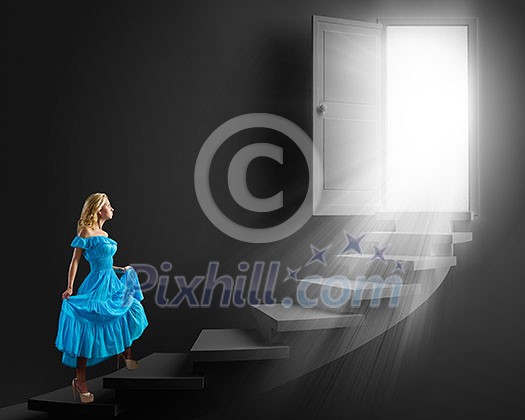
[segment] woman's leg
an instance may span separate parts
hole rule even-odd
[[[75,379],[75,384],[78,389],[82,392],[88,392],[89,390],[86,383],[87,379],[86,374],[86,367],[87,359],[83,357],[77,357],[76,378],[80,378],[76,380]]]
[[[132,356],[131,347],[129,347],[125,349],[124,354],[127,359],[132,359]]]

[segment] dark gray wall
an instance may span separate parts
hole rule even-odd
[[[87,3],[15,2],[8,6],[7,105],[7,130],[3,143],[5,239],[8,251],[4,273],[2,368],[1,406],[23,402],[29,397],[67,385],[74,372],[60,363],[60,353],[54,348],[55,330],[71,252],[70,244],[83,200],[92,191],[107,191],[116,210],[114,219],[105,226],[120,245],[115,263],[143,262],[159,267],[164,260],[174,263],[173,272],[189,277],[205,272],[208,261],[219,260],[224,273],[235,273],[238,261],[279,260],[290,267],[308,251],[308,239],[329,227],[345,227],[345,218],[315,218],[294,236],[270,245],[245,244],[226,237],[207,220],[196,200],[193,184],[194,165],[199,149],[210,133],[229,118],[251,112],[268,112],[286,117],[311,134],[311,18],[312,14],[371,21],[383,16],[473,16],[479,18],[480,146],[481,211],[471,244],[458,248],[458,267],[452,269],[445,283],[423,308],[393,330],[339,362],[260,398],[272,398],[273,403],[258,407],[257,413],[282,418],[296,412],[307,418],[340,418],[351,415],[361,418],[510,418],[519,407],[523,380],[525,271],[523,267],[524,191],[523,6],[505,1],[334,1],[224,1],[218,2],[91,2]],[[244,309],[160,309],[151,292],[143,302],[151,325],[134,348],[139,356],[155,351],[187,351],[201,328],[249,324]],[[263,166],[253,176],[262,192],[275,186],[276,179],[264,180],[261,174],[269,169]],[[247,418],[249,402],[226,414],[231,418]],[[91,377],[114,370],[112,362],[92,368]]]

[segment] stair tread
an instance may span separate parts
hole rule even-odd
[[[48,420],[49,418],[48,414],[43,412],[29,410],[27,406],[27,400],[26,402],[10,405],[11,406],[0,407],[0,419],[19,420]]]
[[[359,319],[364,316],[361,314],[341,314],[332,312],[318,308],[306,308],[299,305],[294,305],[289,308],[287,308],[279,304],[274,305],[252,305],[253,308],[258,310],[278,321],[308,320],[325,319]]]
[[[429,241],[441,243],[462,243],[472,241],[472,232],[406,232],[374,231],[364,232],[363,242],[364,241],[370,240],[370,237],[381,237],[405,239],[429,240]]]
[[[103,384],[105,388],[132,389],[138,390],[175,389],[202,389],[204,386],[204,375],[193,372],[193,365],[189,353],[169,353],[155,352],[143,358],[139,361],[139,368],[134,370],[129,370],[124,367],[108,375],[104,376]]]
[[[294,305],[288,307],[278,304],[276,305],[253,305],[254,310],[262,317],[262,321],[276,331],[280,332],[318,329],[339,328],[357,326],[362,324],[365,316],[361,314],[343,314],[319,308],[306,308],[299,305]]]
[[[421,289],[421,284],[397,284],[385,282],[379,282],[343,279],[335,277],[329,278],[309,278],[299,279],[300,282],[307,282],[313,284],[341,289],[349,290],[353,292],[357,291],[362,292],[361,299],[366,300],[377,298],[376,294],[376,290],[380,285],[380,298],[388,298],[400,296],[404,296],[418,294]]]
[[[257,360],[289,358],[289,346],[277,343],[270,344],[265,341],[255,329],[203,329],[195,341],[190,352],[193,361],[215,361],[238,360]]]
[[[464,222],[470,223],[474,218],[474,213],[468,211],[458,212],[418,212],[411,211],[407,212],[388,212],[375,214],[378,220],[395,220],[395,230],[402,232],[440,231],[454,232],[457,222]]]
[[[424,256],[410,255],[392,255],[385,252],[384,257],[389,260],[412,261],[443,261],[455,259],[455,257],[451,256],[428,256],[422,255]],[[371,258],[374,254],[366,253],[359,254],[337,254],[336,257],[340,257],[363,258],[361,259]]]
[[[394,211],[390,212],[379,212],[375,214],[376,220],[386,220],[402,218],[410,217],[413,218],[433,217],[446,218],[452,220],[472,220],[474,216],[474,213],[469,211],[457,211],[451,212],[439,211],[435,212],[413,211]]]
[[[420,270],[444,267],[455,266],[457,261],[456,256],[426,256],[404,255],[392,255],[385,252],[384,257],[385,261],[392,262],[399,261],[413,263],[413,270]],[[362,254],[339,254],[335,257],[342,258],[347,258],[359,260],[369,260],[369,262],[373,262],[384,263],[378,260],[373,260],[374,254],[364,253]]]
[[[89,389],[95,396],[95,400],[91,403],[86,404],[80,402],[78,394],[75,401],[73,397],[71,383],[67,386],[53,391],[29,398],[28,401],[28,409],[38,411],[44,411],[75,416],[116,416],[124,411],[124,405],[116,401],[115,396],[115,390],[103,388],[103,377],[97,377],[87,381],[87,385]]]
[[[333,277],[315,277],[298,279],[298,281],[303,282],[308,282],[323,285],[332,285],[336,287],[354,290],[372,288],[376,285],[379,284],[387,288],[393,288],[397,287],[406,288],[410,288],[411,286],[415,286],[418,284],[398,284],[386,282],[377,282],[364,280],[343,278],[335,276]]]

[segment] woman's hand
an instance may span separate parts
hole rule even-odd
[[[128,265],[123,268],[124,270],[125,271],[126,271],[133,268],[132,266]]]
[[[68,299],[73,293],[73,289],[71,288],[67,288],[62,294],[62,299]]]

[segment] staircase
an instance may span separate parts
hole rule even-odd
[[[288,382],[341,357],[383,333],[406,317],[426,301],[442,283],[451,267],[456,265],[455,247],[471,241],[472,213],[385,213],[376,215],[372,227],[361,233],[360,252],[355,250],[336,255],[330,275],[297,278],[294,285],[297,295],[283,297],[275,305],[250,305],[253,327],[246,329],[201,329],[188,353],[153,353],[141,359],[139,369],[130,371],[123,368],[110,374],[88,381],[89,388],[95,395],[95,402],[90,404],[74,403],[70,386],[28,399],[27,409],[47,412],[51,416],[125,418],[130,413],[145,416],[154,412],[179,418],[193,418],[210,411],[235,403],[236,399],[253,396]]]

